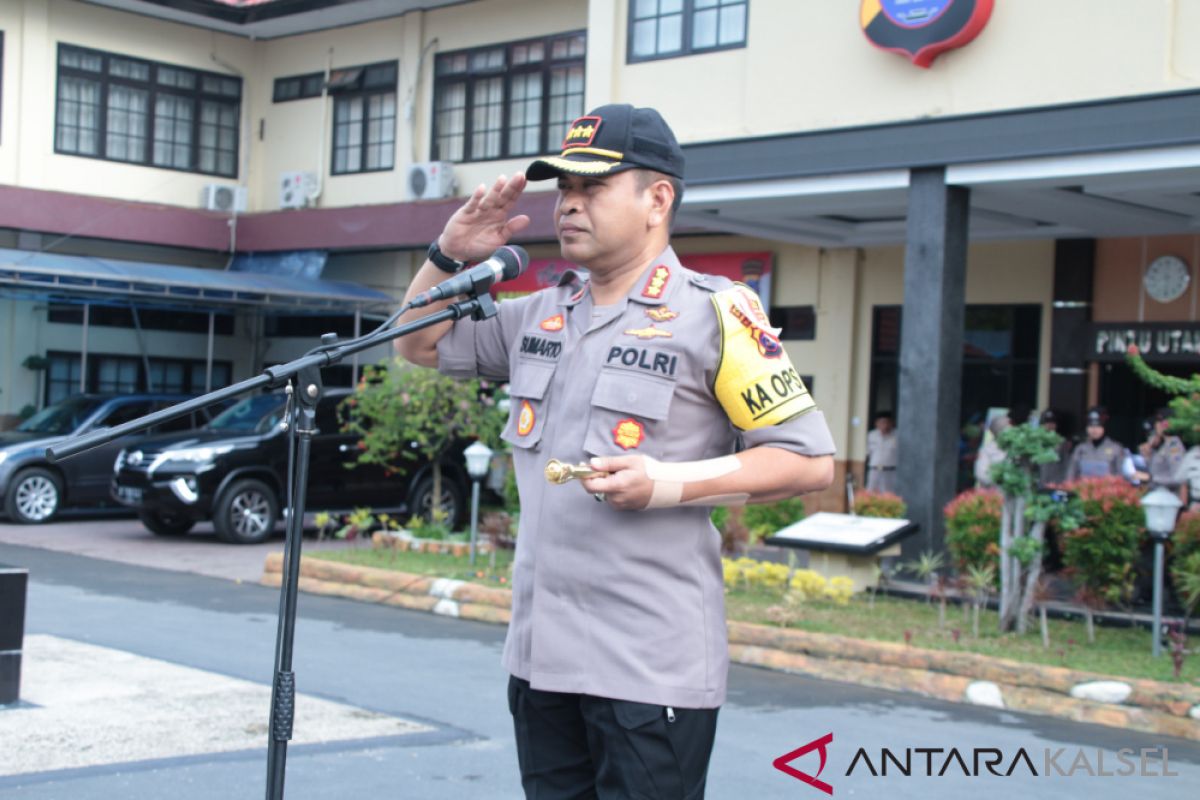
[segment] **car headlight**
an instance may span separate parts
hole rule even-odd
[[[187,463],[204,464],[211,463],[216,457],[234,450],[234,445],[222,445],[215,447],[204,447],[184,448],[164,451],[156,457],[150,467],[151,473],[160,466],[167,463]]]

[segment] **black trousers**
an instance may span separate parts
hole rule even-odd
[[[704,797],[706,776],[715,734],[718,709],[682,709],[582,695],[533,690],[527,681],[511,676],[507,696],[513,717],[522,782],[527,800],[693,800]]]

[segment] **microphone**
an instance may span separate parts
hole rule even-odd
[[[486,260],[438,284],[429,290],[418,294],[410,303],[410,308],[420,308],[437,301],[468,293],[478,294],[488,291],[493,284],[512,279],[523,273],[528,264],[529,258],[528,254],[523,248],[513,245],[507,245],[498,249]]]

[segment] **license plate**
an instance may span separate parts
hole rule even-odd
[[[117,497],[121,502],[129,504],[138,504],[142,501],[143,492],[142,488],[118,486],[117,489]]]

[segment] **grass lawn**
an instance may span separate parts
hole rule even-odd
[[[997,633],[997,613],[985,610],[981,613],[979,638],[973,637],[970,617],[957,605],[947,604],[945,627],[939,627],[938,606],[920,600],[878,596],[872,606],[865,595],[857,595],[845,606],[826,601],[811,601],[797,606],[789,627],[813,632],[837,634],[864,639],[902,643],[908,630],[913,646],[939,650],[969,652],[1118,676],[1175,682],[1170,652],[1157,659],[1152,658],[1150,633],[1146,628],[1096,626],[1096,642],[1089,645],[1083,619],[1049,619],[1050,647],[1044,650],[1036,618],[1025,636]],[[488,556],[478,556],[474,570],[465,556],[378,550],[365,545],[360,549],[313,552],[308,557],[463,580],[490,586],[508,586],[511,580],[512,551],[497,550],[495,572],[490,571]],[[775,625],[768,608],[783,605],[779,594],[760,589],[739,589],[726,594],[727,612],[729,619]],[[1192,636],[1180,679],[1187,682],[1200,682],[1200,644]]]

